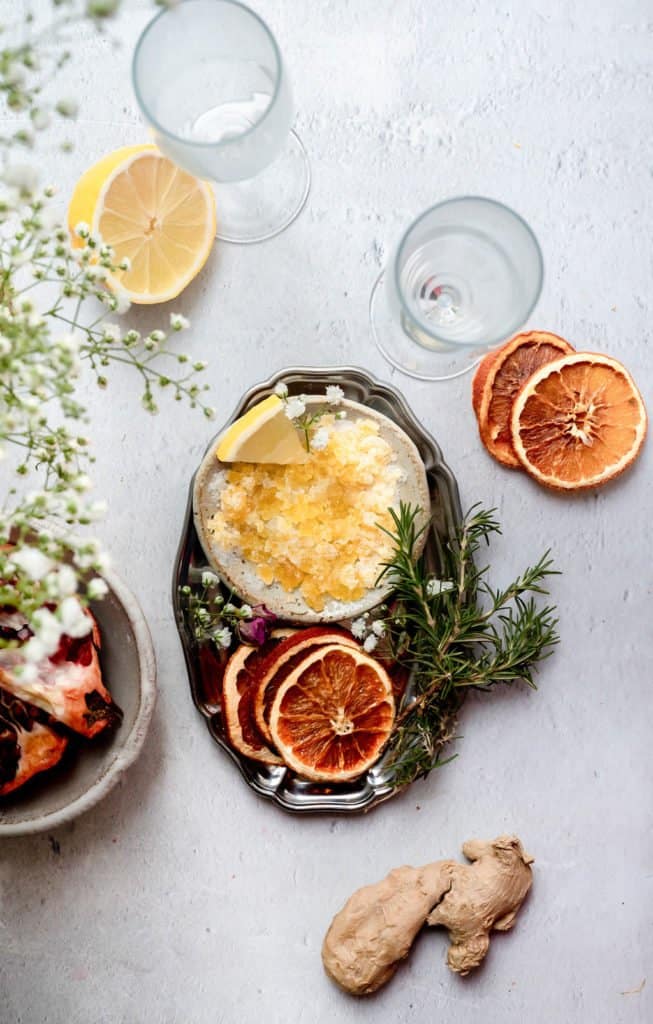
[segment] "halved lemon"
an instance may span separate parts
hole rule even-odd
[[[68,220],[73,246],[81,246],[85,243],[75,235],[75,227],[81,222],[88,224],[91,231],[114,249],[116,264],[127,257],[131,265],[108,280],[109,287],[118,283],[134,304],[149,304],[168,301],[176,297],[201,270],[211,250],[216,230],[215,198],[210,186],[181,169],[161,154],[154,144],[123,147],[109,154],[88,169],[78,182],[69,205]]]
[[[283,683],[274,700],[269,725],[275,746],[288,766],[305,778],[316,781],[341,782],[358,777],[376,762],[389,738],[394,721],[395,705],[390,678],[383,667],[363,651],[337,644],[320,648],[306,656]]]
[[[274,394],[257,404],[227,428],[219,440],[216,452],[218,460],[228,463],[235,462],[268,463],[284,465],[306,462],[307,453],[297,430],[286,415],[283,401]]]
[[[642,398],[631,376],[622,364],[609,356],[581,352],[566,355],[544,365],[525,381],[512,406],[511,429],[514,450],[522,465],[539,482],[555,489],[574,490],[600,486],[623,472],[639,454],[647,431],[647,416]]]

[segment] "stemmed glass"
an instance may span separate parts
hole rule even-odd
[[[263,241],[281,232],[297,217],[307,200],[310,187],[310,169],[306,152],[296,132],[292,130],[293,108],[289,82],[278,45],[266,24],[255,12],[237,0],[187,0],[159,13],[146,27],[137,44],[132,63],[133,86],[141,110],[151,126],[157,145],[170,159],[194,175],[220,183],[217,192],[218,237],[226,241],[248,243]]]
[[[468,372],[484,354],[523,326],[539,298],[543,277],[543,263],[540,248],[532,230],[521,217],[502,203],[481,197],[467,196],[443,201],[424,212],[410,226],[397,244],[387,267],[376,280],[370,299],[370,323],[376,345],[388,362],[411,377],[431,381],[448,380]]]

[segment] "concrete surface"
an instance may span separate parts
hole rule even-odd
[[[137,594],[150,622],[159,662],[160,698],[146,749],[119,789],[77,823],[50,836],[7,841],[0,848],[0,1020],[5,1024],[316,1024],[356,1021],[546,1024],[639,1024],[653,1019],[651,700],[651,444],[629,474],[603,492],[571,498],[545,493],[524,476],[494,465],[479,445],[465,378],[446,385],[421,384],[392,373],[372,348],[367,323],[368,292],[389,247],[411,217],[439,198],[467,192],[507,200],[531,222],[543,247],[547,281],[531,325],[561,333],[579,348],[600,349],[626,361],[653,409],[651,377],[653,158],[653,13],[648,0],[516,2],[401,0],[255,0],[279,38],[295,83],[299,129],[311,155],[315,185],[303,217],[284,235],[257,248],[217,247],[200,278],[174,306],[193,320],[193,332],[179,343],[212,363],[208,372],[219,421],[229,415],[241,391],[287,363],[357,363],[398,385],[427,427],[437,436],[459,481],[464,506],[479,501],[498,508],[505,532],[490,552],[499,583],[551,547],[562,574],[552,588],[560,610],[562,643],[539,677],[539,693],[516,690],[471,699],[464,713],[457,761],[366,817],[296,819],[255,797],[213,742],[191,702],[169,602],[169,579],[190,477],[213,429],[198,415],[171,403],[153,420],[139,410],[135,384],[117,374],[94,408],[98,489],[111,503],[102,532],[118,570]],[[463,981],[446,971],[444,933],[421,937],[409,963],[377,998],[356,1002],[337,990],[321,971],[320,946],[328,922],[352,890],[399,865],[458,855],[463,839],[515,830],[536,859],[534,889],[511,934],[495,937],[484,969]],[[75,32],[75,59],[61,87],[83,101],[75,153],[62,158],[53,146],[44,167],[66,192],[84,167],[107,150],[145,137],[127,77],[128,54],[151,8],[131,2],[114,30],[124,43],[121,51],[84,28]],[[133,315],[134,325],[159,323],[167,310]]]

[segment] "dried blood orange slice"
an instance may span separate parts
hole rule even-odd
[[[522,465],[538,482],[556,489],[575,490],[599,486],[623,472],[638,455],[646,434],[647,418],[643,400],[631,376],[622,364],[608,356],[591,353],[573,353],[541,367],[523,386],[514,403],[511,420],[511,426],[514,449]]]
[[[270,727],[275,745],[288,766],[307,779],[326,782],[342,782],[358,777],[376,762],[389,736],[394,722],[395,706],[391,682],[384,668],[361,650],[337,644],[318,648],[307,655],[282,684],[275,698],[270,719]]]
[[[224,730],[228,741],[232,747],[249,758],[269,764],[282,764],[281,759],[268,748],[256,725],[253,706],[257,681],[257,667],[270,653],[272,649],[296,630],[290,629],[274,630],[268,641],[259,647],[242,644],[232,654],[224,669],[221,694]]]
[[[573,347],[564,339],[550,332],[532,331],[517,335],[500,348],[488,354],[479,365],[474,378],[472,400],[478,422],[481,439],[486,448],[497,460],[506,465],[516,467],[520,464],[513,449],[510,427],[510,419],[513,402],[522,385],[539,367],[556,359],[562,354],[573,352]]]
[[[263,661],[259,662],[257,668],[258,681],[254,703],[254,710],[257,728],[270,745],[274,743],[269,726],[270,715],[275,696],[283,682],[293,670],[315,646],[337,643],[359,649],[359,645],[350,634],[336,628],[320,627],[312,627],[307,629],[296,631],[276,646]]]

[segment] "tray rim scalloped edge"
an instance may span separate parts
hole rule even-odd
[[[220,734],[216,722],[220,713],[208,707],[201,697],[196,659],[186,628],[178,590],[186,580],[186,573],[193,551],[201,547],[193,521],[193,489],[197,469],[221,432],[255,403],[273,392],[280,381],[309,393],[318,384],[348,384],[363,391],[363,396],[350,396],[356,401],[375,399],[385,402],[394,415],[384,412],[403,428],[416,445],[425,467],[432,505],[435,491],[442,500],[446,531],[441,537],[433,524],[431,531],[436,548],[443,538],[452,539],[462,519],[462,514],[457,481],[443,457],[439,444],[417,419],[401,393],[393,386],[379,380],[358,366],[343,366],[289,366],[277,371],[267,379],[254,385],[241,396],[231,415],[210,441],[191,478],[180,540],[175,558],[172,582],[172,601],[177,629],[184,656],[193,703],[206,721],[212,738],[229,756],[238,768],[245,781],[257,794],[294,814],[318,813],[347,814],[364,812],[397,794],[401,789],[392,785],[375,766],[352,785],[332,793],[315,793],[315,784],[302,781],[292,774],[293,795],[284,785],[287,769],[266,767],[245,757],[232,749]],[[431,549],[431,536],[426,549]]]

